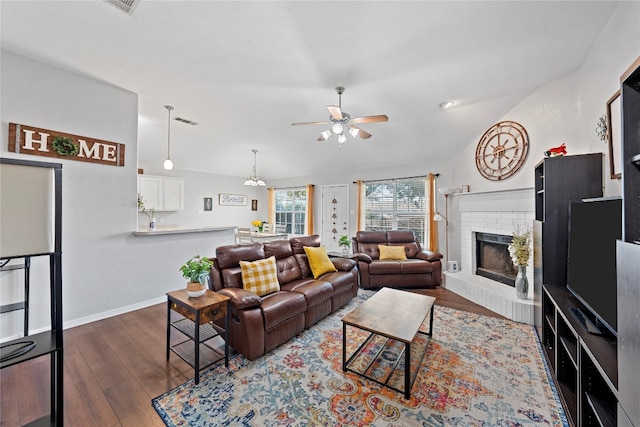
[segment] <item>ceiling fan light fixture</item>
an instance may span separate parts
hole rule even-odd
[[[340,123],[334,123],[332,127],[332,132],[335,134],[342,134],[342,133],[344,129],[342,124]]]
[[[347,141],[347,139],[346,135],[342,134],[339,134],[337,140],[339,144],[342,144]]]
[[[332,131],[330,129],[324,130],[326,131],[321,132],[322,137],[326,140],[327,139],[332,135]]]
[[[356,138],[358,135],[360,131],[360,129],[355,127],[350,127],[348,133],[354,138]]]

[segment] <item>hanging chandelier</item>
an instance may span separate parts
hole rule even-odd
[[[256,164],[257,154],[258,150],[254,149],[252,151],[254,154],[254,158],[253,171],[252,176],[249,177],[245,180],[244,185],[249,186],[264,186],[266,185],[264,181],[260,178],[257,175],[257,169]]]

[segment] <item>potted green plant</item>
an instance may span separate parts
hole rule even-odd
[[[187,288],[187,294],[191,297],[198,297],[205,294],[207,287],[207,282],[210,276],[211,268],[213,262],[206,257],[201,257],[198,255],[189,260],[179,268],[185,278],[188,279]]]
[[[338,246],[342,248],[342,250],[343,254],[347,254],[351,245],[351,241],[348,235],[342,235],[338,241]]]
[[[148,209],[145,206],[143,196],[140,194],[138,194],[137,203],[138,210],[142,213],[149,218],[149,228],[154,231],[156,227],[155,210],[154,208]]]

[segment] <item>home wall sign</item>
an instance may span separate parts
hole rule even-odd
[[[8,151],[39,156],[73,160],[115,166],[124,167],[125,149],[124,144],[107,141],[76,135],[21,124],[9,123]]]
[[[219,206],[247,206],[247,195],[230,194],[224,193],[219,193]]]

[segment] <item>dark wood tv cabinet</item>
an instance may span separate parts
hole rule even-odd
[[[598,426],[615,427],[617,422],[618,384],[617,341],[614,335],[596,335],[588,332],[575,315],[572,310],[577,308],[588,314],[584,306],[563,286],[544,285],[542,299],[543,316],[542,335],[542,344],[570,425],[575,426]]]

